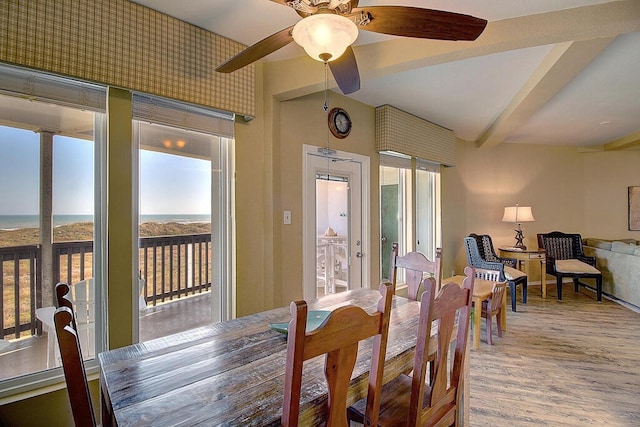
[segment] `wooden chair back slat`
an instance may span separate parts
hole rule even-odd
[[[340,307],[330,313],[326,320],[314,331],[306,332],[306,325],[308,308],[305,301],[292,302],[290,307],[292,318],[289,324],[288,332],[282,426],[298,426],[303,365],[304,361],[326,353],[325,372],[329,393],[326,426],[347,426],[347,395],[352,372],[356,361],[359,341],[374,337],[369,379],[366,416],[371,425],[377,425],[379,402],[387,342],[392,296],[392,283],[383,283],[380,287],[381,297],[377,305],[376,313],[370,315],[362,308],[355,306]]]
[[[466,276],[461,286],[455,283],[445,283],[439,292],[431,281],[425,281],[425,291],[421,296],[421,303],[413,370],[413,374],[402,374],[388,382],[382,389],[379,416],[379,425],[388,427],[405,426],[449,426],[457,423],[462,393],[462,380],[464,369],[466,348],[469,338],[470,315],[475,274],[473,267],[466,267],[465,272]],[[363,412],[363,400],[356,402],[349,410],[350,419],[361,423],[364,421]]]
[[[486,318],[487,344],[492,345],[492,318],[495,317],[498,331],[498,336],[502,338],[503,325],[502,327],[502,322],[503,298],[504,300],[507,284],[508,283],[505,281],[495,283],[490,298],[482,303],[482,307],[481,316]]]
[[[419,252],[409,252],[403,256],[399,256],[398,252],[399,250],[398,243],[394,242],[392,246],[391,259],[391,281],[394,293],[397,284],[398,268],[404,269],[405,275],[405,281],[407,285],[407,295],[409,299],[418,300],[425,287],[420,287],[426,277],[439,289],[442,277],[442,252],[441,248],[436,248],[436,255],[433,261],[429,260],[425,255]]]
[[[490,312],[492,315],[497,313],[502,307],[502,303],[506,289],[507,284],[506,281],[496,283],[493,289],[491,297],[489,301],[490,302],[489,307]]]
[[[465,271],[466,276],[461,287],[453,283],[446,283],[437,294],[434,286],[429,287],[422,295],[419,329],[411,388],[408,419],[407,425],[452,425],[457,417],[462,376],[465,359],[465,353],[469,335],[470,314],[475,273],[473,268],[467,267]],[[429,383],[426,382],[427,366],[430,360],[429,349],[432,336],[438,340],[438,349],[433,368],[429,370],[432,376]],[[455,345],[453,354],[449,355],[454,331],[456,331]],[[437,334],[432,335],[431,331],[434,321],[437,328]],[[452,365],[448,366],[451,358]]]
[[[84,368],[81,348],[77,332],[74,325],[74,316],[72,308],[64,306],[57,308],[54,314],[54,320],[67,388],[75,424],[77,427],[84,426],[95,426],[96,422],[87,381],[86,373]]]

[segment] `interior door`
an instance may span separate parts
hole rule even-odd
[[[305,145],[303,177],[304,181],[303,238],[303,272],[304,280],[303,293],[305,299],[312,299],[327,294],[363,287],[367,282],[369,261],[367,257],[368,247],[368,227],[368,210],[364,209],[363,174],[365,170],[368,177],[368,158],[349,153],[330,151]]]

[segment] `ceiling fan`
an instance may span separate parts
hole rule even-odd
[[[293,8],[303,19],[296,24],[271,35],[240,52],[216,68],[217,72],[230,73],[254,62],[294,41],[303,46],[309,55],[318,60],[327,63],[339,87],[344,94],[352,93],[360,89],[360,79],[356,59],[351,45],[357,36],[358,29],[398,36],[444,40],[458,40],[471,41],[476,39],[483,31],[487,24],[486,20],[468,15],[451,12],[406,6],[372,6],[358,7],[358,0],[270,0]],[[319,32],[325,36],[331,37],[341,45],[331,54],[331,41],[320,41],[317,47],[307,47],[307,41]],[[331,21],[331,27],[322,27],[323,21]],[[321,30],[306,28],[313,25],[319,25]]]

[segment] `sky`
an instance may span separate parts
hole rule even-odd
[[[210,214],[210,197],[211,167],[208,161],[142,150],[140,154],[140,213],[144,215],[151,214]],[[39,210],[39,134],[35,132],[0,126],[0,215],[36,215]],[[94,172],[93,151],[93,142],[61,136],[54,136],[54,162],[53,173],[54,215],[93,214],[93,176]]]

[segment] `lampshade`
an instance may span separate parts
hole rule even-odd
[[[504,207],[504,214],[502,220],[504,222],[520,223],[525,222],[530,222],[535,221],[532,212],[531,207],[521,207],[517,205],[510,207]]]
[[[308,55],[319,61],[325,62],[332,61],[340,57],[345,51],[347,47],[354,43],[358,35],[358,30],[356,24],[347,18],[331,13],[320,13],[306,17],[298,22],[293,28],[292,35],[296,43],[303,47]]]

